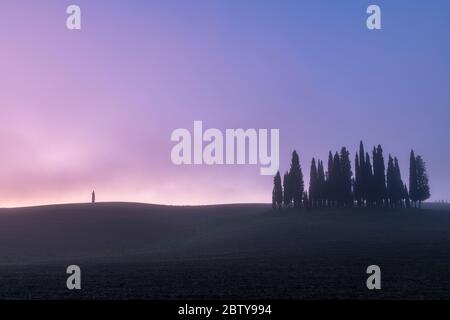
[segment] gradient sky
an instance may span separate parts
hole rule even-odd
[[[132,201],[174,204],[196,204],[242,202],[267,202],[271,200],[272,177],[259,175],[259,166],[174,166],[170,159],[170,133],[177,128],[192,128],[193,120],[202,120],[205,128],[279,128],[281,137],[281,171],[287,170],[292,149],[299,151],[304,174],[308,177],[311,157],[327,158],[328,150],[336,150],[345,144],[354,155],[361,138],[369,150],[375,144],[382,143],[386,159],[390,152],[399,158],[403,180],[407,182],[409,152],[411,148],[423,156],[428,166],[433,200],[450,199],[450,153],[449,134],[450,112],[450,1],[326,1],[188,0],[168,1],[42,0],[38,1],[2,0],[0,6],[0,207],[68,202],[84,202],[89,200],[91,190],[96,189],[98,201]],[[82,9],[82,31],[68,31],[65,26],[66,6],[77,3]],[[380,4],[382,11],[382,31],[368,31],[365,25],[367,5]]]

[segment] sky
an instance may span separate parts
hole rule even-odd
[[[449,132],[450,110],[450,40],[450,1],[339,1],[173,0],[169,1],[111,0],[44,0],[38,1],[2,0],[0,6],[0,207],[7,207],[89,201],[91,191],[95,189],[98,201],[129,201],[170,204],[199,204],[271,201],[272,177],[260,175],[259,166],[175,166],[169,157],[174,143],[170,141],[171,132],[179,127],[193,130],[193,120],[202,120],[204,128],[278,128],[280,132],[280,172],[287,171],[292,150],[298,150],[306,182],[312,156],[326,161],[328,153],[347,145],[353,159],[361,138],[369,151],[374,145],[382,144],[386,161],[389,153],[399,158],[403,181],[408,182],[409,153],[412,147],[427,163],[433,200],[450,200],[450,155]],[[69,31],[66,27],[66,7],[72,4],[80,5],[82,12],[82,31]],[[366,29],[366,8],[371,4],[379,4],[382,14],[382,30]]]

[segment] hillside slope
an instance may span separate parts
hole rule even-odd
[[[450,298],[450,254],[450,212],[445,210],[328,210],[293,212],[272,212],[269,205],[232,205],[189,207],[176,207],[126,203],[98,203],[49,206],[0,210],[0,277],[2,284],[0,298],[71,298],[75,297],[96,298],[310,298]],[[87,289],[79,293],[70,293],[64,288],[65,268],[68,264],[77,264],[83,267]],[[376,294],[365,289],[366,267],[372,264],[381,265],[383,272],[383,291]]]

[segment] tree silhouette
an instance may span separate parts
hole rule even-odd
[[[360,173],[359,186],[359,191],[361,199],[361,205],[364,206],[367,199],[367,186],[366,177],[367,173],[366,166],[365,157],[364,146],[362,141],[360,141],[359,154],[359,169]]]
[[[318,196],[318,175],[317,170],[316,163],[314,158],[312,158],[310,170],[310,174],[309,193],[309,198],[311,205],[313,208],[317,206]]]
[[[413,150],[411,150],[410,157],[409,179],[409,196],[415,207],[417,206],[416,204],[418,200],[418,192],[417,179],[416,158]]]
[[[319,205],[320,207],[324,206],[325,199],[326,193],[326,188],[325,175],[324,171],[323,162],[320,160],[318,160],[317,179],[317,192],[319,200]]]
[[[387,192],[389,200],[390,206],[395,208],[402,205],[402,200],[405,196],[405,186],[402,180],[401,175],[398,159],[396,157],[394,158],[389,154],[389,158],[387,174]]]
[[[291,187],[290,176],[288,172],[287,171],[284,175],[283,180],[283,200],[285,207],[290,207],[292,202],[292,194]]]
[[[386,186],[385,167],[384,162],[383,151],[381,145],[378,145],[378,147],[373,149],[373,172],[374,180],[373,178],[374,188],[374,200],[377,204],[377,206],[382,207],[387,193]]]
[[[401,177],[400,167],[399,166],[398,160],[395,156],[394,159],[394,173],[395,193],[395,198],[397,202],[397,204],[400,203],[400,208],[402,205],[402,200],[404,196],[404,184]]]
[[[387,196],[389,200],[389,204],[392,208],[393,207],[395,202],[395,181],[394,183],[395,178],[394,167],[394,163],[393,159],[390,154],[389,156],[387,170]]]
[[[362,206],[361,181],[361,175],[360,162],[359,157],[357,152],[355,155],[355,177],[353,180],[353,187],[354,197],[357,202],[357,204],[360,208]]]
[[[327,205],[328,207],[332,207],[334,206],[335,194],[335,189],[334,168],[334,160],[331,151],[329,151],[328,162],[328,170],[326,174],[326,195],[325,197],[327,201]]]
[[[300,164],[299,157],[296,151],[294,149],[292,156],[291,164],[289,173],[290,189],[291,194],[294,206],[296,208],[300,207],[304,190],[304,186],[303,175],[302,170]]]
[[[410,208],[409,194],[406,184],[404,184],[403,191],[404,189],[403,194],[403,199],[405,203],[405,207],[408,208]]]
[[[372,167],[369,154],[366,151],[366,158],[364,166],[364,176],[363,174],[364,179],[363,180],[365,193],[366,203],[367,206],[372,206],[374,199],[374,191],[373,176]]]
[[[272,205],[273,203],[273,208],[276,209],[276,208],[280,209],[283,201],[283,197],[282,186],[281,177],[279,172],[278,170],[274,178],[273,196]]]
[[[425,163],[420,155],[419,154],[416,158],[416,166],[417,188],[417,199],[419,202],[419,208],[421,208],[421,204],[422,202],[430,197],[430,190],[427,172],[426,173],[426,168]]]
[[[340,194],[340,198],[343,205],[347,207],[353,205],[352,184],[352,172],[350,159],[350,155],[348,151],[345,147],[341,147],[340,160],[339,162],[340,166],[340,174],[339,178],[340,182],[339,184]]]
[[[310,202],[308,195],[308,192],[306,191],[304,191],[302,197],[303,204],[305,208],[309,208],[311,207]]]
[[[329,150],[327,170],[325,174],[323,161],[312,158],[310,169],[310,182],[308,192],[305,188],[298,153],[294,150],[292,154],[290,169],[283,176],[283,187],[281,187],[281,177],[279,172],[275,175],[272,196],[273,208],[280,208],[282,203],[287,207],[293,206],[297,208],[302,206],[307,208],[330,207],[347,207],[357,205],[361,207],[370,207],[374,204],[378,207],[410,207],[412,202],[416,208],[418,200],[421,208],[421,203],[430,197],[430,189],[425,163],[420,156],[415,156],[411,149],[410,160],[409,191],[402,179],[398,159],[389,155],[387,169],[386,171],[382,146],[373,147],[371,158],[368,152],[364,152],[364,145],[360,140],[359,151],[355,155],[355,171],[353,175],[350,158],[350,152],[343,146],[339,152],[333,153]]]
[[[273,189],[272,194],[272,208],[273,210],[277,209],[276,198],[275,193],[275,189]]]
[[[336,152],[333,158],[333,169],[332,173],[333,173],[332,179],[333,183],[333,193],[332,193],[334,197],[332,200],[334,200],[334,204],[340,206],[342,205],[342,191],[340,187],[341,187],[341,166],[340,161],[339,154]]]

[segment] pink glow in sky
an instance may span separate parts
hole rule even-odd
[[[193,120],[202,120],[207,128],[279,128],[281,137],[281,171],[287,170],[290,152],[295,148],[299,151],[306,180],[311,157],[326,158],[329,149],[336,150],[344,144],[354,153],[361,138],[369,149],[380,142],[386,153],[393,152],[401,161],[403,180],[407,181],[409,151],[412,147],[428,161],[433,199],[448,199],[450,173],[444,170],[450,160],[448,144],[449,94],[449,43],[442,40],[442,25],[450,22],[439,12],[425,4],[424,15],[415,6],[409,10],[393,4],[386,8],[399,19],[390,22],[382,33],[369,35],[364,27],[364,5],[325,5],[310,0],[299,6],[298,1],[251,3],[236,1],[194,1],[187,5],[185,1],[108,1],[76,1],[83,11],[82,31],[68,31],[65,26],[67,1],[38,1],[7,0],[0,3],[0,207],[88,201],[93,188],[99,201],[131,201],[174,204],[196,204],[270,201],[272,178],[259,175],[259,166],[176,167],[170,160],[170,133],[177,128],[192,128]],[[418,26],[403,27],[405,22],[417,16]]]

